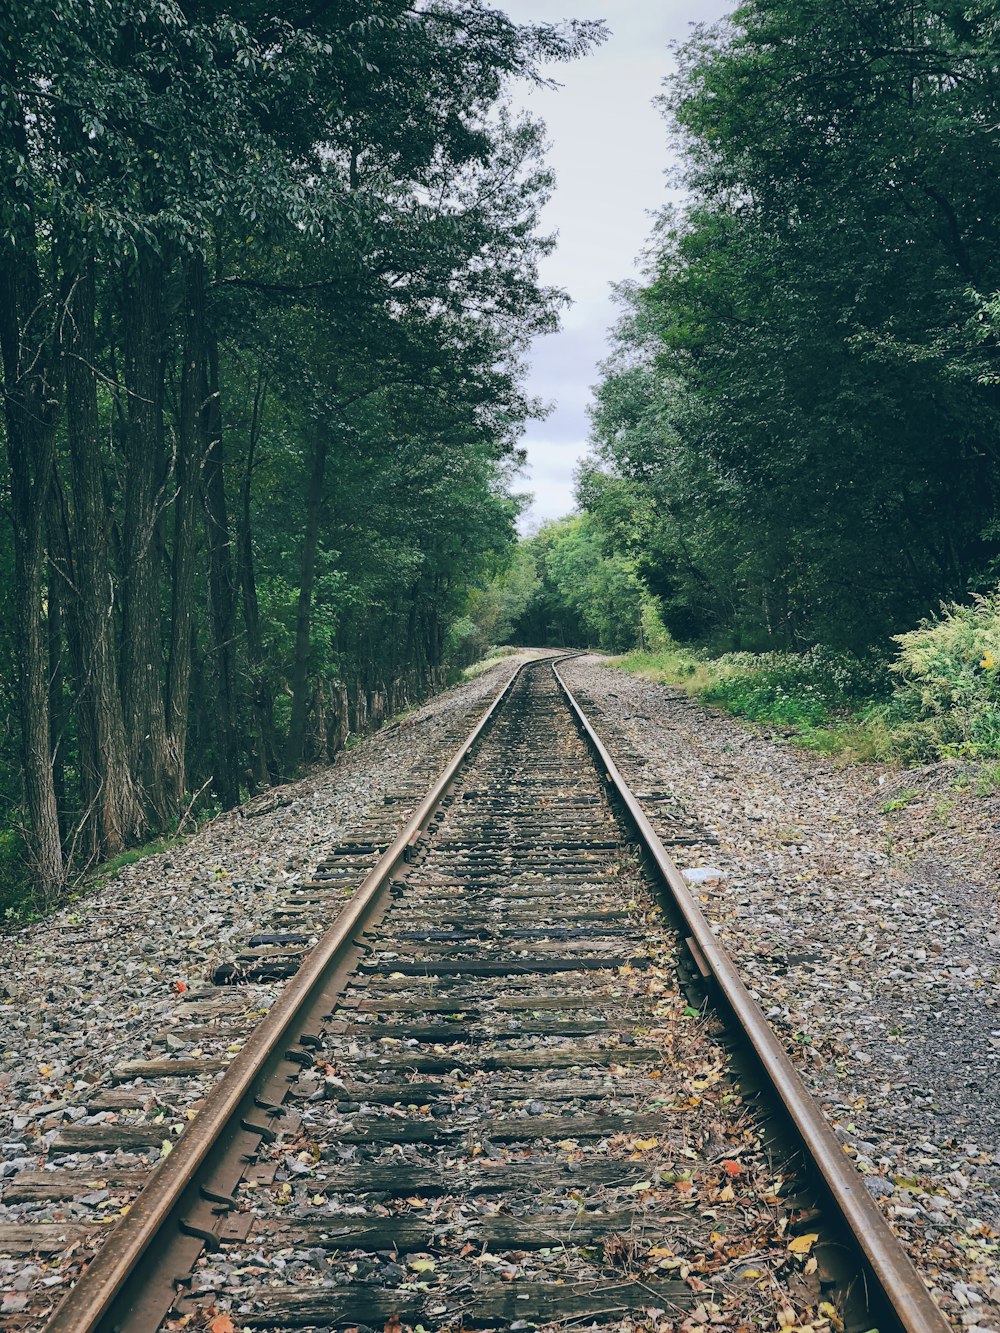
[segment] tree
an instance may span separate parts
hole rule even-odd
[[[997,145],[991,133],[1000,85],[989,49],[996,21],[988,11],[887,0],[860,8],[823,6],[816,0],[751,0],[716,28],[702,29],[687,46],[662,104],[684,148],[689,204],[679,215],[665,214],[654,237],[647,284],[624,294],[626,309],[598,396],[593,439],[607,482],[589,485],[587,503],[621,548],[634,553],[676,634],[791,647],[818,640],[863,651],[936,605],[990,579],[997,558],[998,424],[990,296],[997,290]],[[630,507],[636,528],[625,534],[620,515]]]

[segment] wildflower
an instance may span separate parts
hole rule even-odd
[[[997,660],[990,650],[986,650],[983,657],[980,662],[980,667],[986,670],[991,670],[996,668],[998,664]]]

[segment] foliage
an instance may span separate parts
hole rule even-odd
[[[920,0],[877,0],[863,6],[826,6],[811,0],[746,0],[727,21],[699,29],[687,44],[661,104],[683,154],[687,205],[662,215],[650,246],[645,282],[619,290],[623,312],[593,410],[594,461],[581,479],[580,500],[615,549],[633,559],[677,638],[738,648],[799,650],[815,641],[862,655],[919,620],[935,604],[992,586],[999,554],[1000,426],[996,356],[1000,279],[1000,143],[990,129],[1000,112],[1000,72],[990,53],[995,33],[993,10]]]
[[[498,639],[533,646],[597,647],[618,652],[635,645],[640,632],[644,591],[630,558],[606,550],[598,529],[589,515],[576,515],[544,524],[535,535],[522,541],[508,567],[481,593],[472,614],[483,631]]]
[[[784,732],[797,744],[829,754],[913,765],[957,758],[990,759],[1000,756],[1000,594],[992,594],[963,605],[946,605],[940,616],[897,638],[899,655],[888,667],[878,655],[860,657],[817,646],[801,654],[732,652],[712,657],[669,641],[653,651],[631,653],[618,661],[626,670],[683,688],[709,704]]]
[[[599,22],[517,23],[480,0],[379,0],[289,11],[68,0],[47,9],[15,0],[0,38],[0,337],[4,398],[5,490],[0,540],[5,612],[0,640],[0,695],[21,726],[0,736],[0,825],[24,828],[40,894],[49,901],[70,875],[168,831],[192,804],[225,806],[334,752],[355,732],[442,683],[450,654],[464,661],[476,628],[467,611],[514,546],[519,431],[541,407],[525,393],[523,355],[531,337],[555,327],[565,298],[542,283],[538,266],[553,244],[539,223],[551,187],[542,126],[507,109],[511,79],[543,80],[542,66],[581,55],[604,36]]]
[[[962,605],[946,605],[937,619],[923,621],[919,628],[895,637],[901,652],[893,667],[900,679],[898,697],[917,717],[926,718],[935,731],[941,752],[968,754],[975,757],[1000,755],[1000,591]]]

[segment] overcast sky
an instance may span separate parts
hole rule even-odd
[[[505,0],[503,6],[515,21],[556,21],[566,18],[605,18],[613,36],[590,57],[551,69],[563,87],[553,91],[529,89],[517,100],[546,122],[551,145],[549,159],[557,175],[556,192],[543,217],[547,230],[559,232],[558,250],[546,261],[543,280],[567,289],[575,303],[564,315],[562,332],[537,340],[533,350],[530,389],[557,407],[544,422],[530,423],[524,440],[530,464],[523,486],[536,496],[525,525],[568,513],[573,506],[573,469],[587,449],[587,406],[600,362],[608,352],[607,334],[616,317],[610,285],[635,275],[635,264],[652,228],[651,214],[667,200],[664,173],[669,166],[666,125],[651,104],[672,64],[668,43],[687,36],[693,23],[715,20],[733,8],[732,0]]]

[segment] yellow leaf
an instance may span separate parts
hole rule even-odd
[[[174,1147],[170,1140],[166,1139],[161,1142],[161,1157],[168,1157]]]
[[[632,1141],[631,1147],[639,1151],[646,1151],[658,1147],[658,1139],[654,1137],[643,1139],[636,1139]]]
[[[743,1271],[740,1275],[741,1278],[745,1280],[756,1280],[765,1277],[764,1270],[750,1268]]]
[[[818,1307],[818,1314],[826,1318],[838,1333],[842,1333],[844,1326],[843,1321],[835,1306],[828,1302],[821,1302]]]
[[[654,1258],[668,1258],[673,1257],[673,1252],[668,1246],[653,1246],[649,1252],[649,1257]]]
[[[413,1271],[420,1273],[434,1271],[436,1267],[435,1261],[427,1258],[417,1258],[409,1260],[408,1265]]]
[[[793,1253],[801,1255],[808,1255],[813,1245],[819,1238],[818,1233],[806,1233],[795,1238],[788,1243],[788,1249]]]

